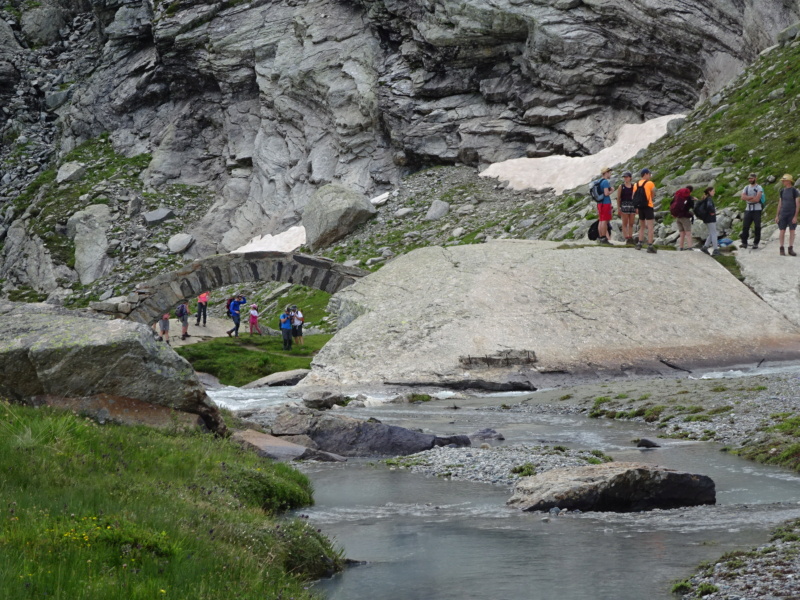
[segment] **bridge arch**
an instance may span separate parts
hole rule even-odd
[[[277,281],[307,286],[322,290],[332,294],[350,285],[369,273],[358,268],[346,267],[329,259],[305,254],[264,251],[236,254],[216,255],[196,260],[175,271],[162,274],[138,286],[135,292],[129,295],[125,302],[118,302],[116,306],[94,307],[105,312],[111,312],[122,318],[147,324],[153,323],[166,311],[171,309],[184,298],[193,298],[204,291],[228,285],[258,281]]]

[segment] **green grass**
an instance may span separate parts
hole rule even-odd
[[[519,475],[521,477],[527,477],[532,476],[536,474],[536,469],[534,464],[528,462],[521,465],[517,465],[510,470],[511,474]]]
[[[774,425],[762,428],[769,436],[766,440],[747,444],[733,452],[736,454],[762,463],[779,465],[800,472],[800,416],[788,416],[781,419]]]
[[[332,336],[328,334],[305,336],[303,346],[295,345],[289,353],[282,350],[282,338],[277,336],[251,336],[245,333],[238,338],[220,338],[176,348],[177,352],[191,363],[195,370],[212,374],[225,385],[240,386],[273,373],[302,368],[309,368],[312,358]]]
[[[103,426],[70,413],[0,404],[0,578],[4,600],[47,598],[67,600],[181,598],[227,599],[310,598],[303,582],[342,568],[342,558],[329,541],[300,519],[284,519],[277,512],[311,504],[313,491],[307,477],[288,466],[263,459],[228,440],[197,433],[166,432],[143,427]]]
[[[286,305],[297,305],[304,315],[305,322],[311,326],[328,330],[332,329],[323,319],[328,316],[327,307],[331,295],[324,291],[302,286],[293,286],[289,292],[279,297],[277,301],[277,306],[273,315],[268,315],[264,321],[270,328],[279,329],[279,317]],[[264,309],[260,306],[259,310]]]

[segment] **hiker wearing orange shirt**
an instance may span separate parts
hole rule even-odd
[[[197,304],[196,326],[200,326],[201,320],[201,314],[202,316],[202,326],[205,327],[206,325],[207,313],[207,307],[210,296],[210,291],[203,291],[197,298]]]
[[[654,245],[654,211],[655,185],[651,180],[652,174],[648,168],[641,169],[641,178],[638,183],[634,186],[634,196],[639,188],[643,188],[646,198],[646,202],[638,207],[640,227],[639,228],[639,239],[635,247],[637,250],[641,250],[644,240],[645,229],[647,229],[648,237],[648,253],[656,253],[657,251]]]

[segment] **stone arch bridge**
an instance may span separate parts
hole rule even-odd
[[[137,286],[136,291],[123,298],[115,298],[105,302],[97,302],[90,305],[94,310],[113,314],[117,317],[151,325],[165,312],[170,312],[181,300],[194,298],[202,292],[232,284],[271,280],[307,286],[322,290],[332,294],[350,285],[369,273],[360,269],[344,266],[326,258],[302,254],[264,251],[236,254],[216,255],[196,260],[173,272],[165,273]]]

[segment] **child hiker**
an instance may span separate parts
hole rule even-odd
[[[251,304],[250,311],[250,319],[249,317],[250,334],[252,335],[255,328],[259,335],[263,335],[263,334],[259,327],[258,322],[260,315],[257,309],[257,304]]]

